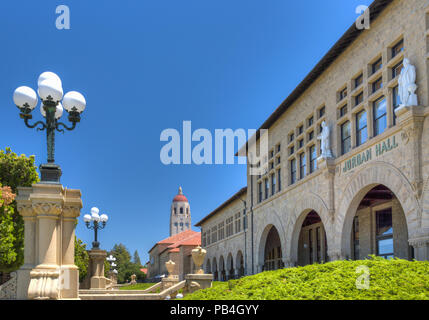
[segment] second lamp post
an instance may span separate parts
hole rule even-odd
[[[93,247],[92,249],[99,249],[100,242],[99,244],[98,239],[98,230],[104,229],[106,225],[108,218],[107,214],[103,214],[99,215],[99,209],[95,207],[94,206],[91,210],[91,215],[87,214],[83,217],[85,223],[88,229],[90,229],[94,230],[94,242],[92,243]]]

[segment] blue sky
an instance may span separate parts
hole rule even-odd
[[[246,184],[245,166],[241,165],[162,165],[159,156],[161,147],[160,134],[165,128],[174,128],[181,132],[182,121],[191,120],[193,129],[204,128],[211,130],[229,128],[257,129],[307,74],[356,19],[355,9],[359,4],[370,5],[370,0],[287,1],[283,0],[199,0],[49,1],[13,1],[0,2],[0,32],[2,43],[0,54],[0,149],[10,146],[18,154],[36,155],[37,165],[46,161],[46,134],[26,128],[12,100],[13,91],[17,86],[26,85],[37,89],[37,77],[44,71],[52,71],[62,77],[64,92],[74,90],[84,93],[88,105],[76,130],[56,135],[56,161],[63,169],[62,184],[67,187],[81,189],[83,204],[76,235],[90,245],[94,234],[85,228],[82,218],[94,205],[110,217],[107,227],[100,234],[101,247],[110,250],[115,243],[124,243],[132,253],[137,249],[142,260],[147,261],[147,252],[156,241],[168,236],[170,206],[180,184],[190,202],[193,223],[197,222]],[[61,4],[70,6],[71,30],[57,30],[55,8]],[[34,120],[40,120],[38,108],[34,112]]]

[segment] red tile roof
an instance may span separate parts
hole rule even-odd
[[[147,268],[141,268],[140,271],[146,274],[147,274]]]
[[[191,230],[187,230],[169,237],[158,242],[156,243],[159,244],[173,244],[179,241],[183,241],[185,239],[193,236],[196,234],[200,234],[200,232],[198,232]]]
[[[187,230],[172,236],[160,241],[155,245],[167,245],[160,253],[166,250],[169,250],[169,252],[180,252],[179,246],[196,246],[201,245],[201,232],[197,232],[192,230]]]

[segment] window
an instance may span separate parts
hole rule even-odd
[[[300,160],[300,164],[299,162],[300,168],[300,179],[303,179],[305,177],[306,173],[306,155],[305,153],[301,153],[299,158]]]
[[[275,174],[272,174],[271,177],[271,195],[274,195],[276,190],[276,178]]]
[[[262,197],[262,184],[260,181],[258,184],[258,190],[259,194],[258,198],[258,202],[262,202],[263,198]]]
[[[239,233],[241,230],[241,213],[239,212],[235,214],[235,233]]]
[[[392,92],[393,110],[393,125],[396,125],[397,115],[396,117],[395,110],[401,105],[401,101],[400,99],[398,90],[398,86],[397,86],[393,88]]]
[[[404,42],[405,41],[401,40],[393,47],[392,48],[392,58],[394,57],[404,50]]]
[[[281,169],[279,169],[277,170],[278,186],[278,190],[280,193],[281,189]]]
[[[292,142],[294,139],[294,133],[291,133],[289,136],[289,142]]]
[[[340,90],[339,95],[339,101],[340,101],[347,97],[347,88],[343,88],[345,89]]]
[[[308,135],[308,141],[311,141],[314,137],[314,131],[311,131]]]
[[[210,230],[206,232],[206,239],[207,245],[210,245],[211,243],[211,235]]]
[[[316,171],[317,167],[317,161],[316,163],[317,155],[316,146],[314,145],[310,147],[310,173],[312,173]]]
[[[324,105],[323,107],[319,109],[319,118],[323,117],[325,114],[325,110],[326,112],[325,107]]]
[[[355,106],[356,106],[363,102],[363,92],[359,93],[356,97],[355,95]]]
[[[347,105],[344,106],[340,108],[340,112],[339,114],[340,118],[346,115],[347,113]]]
[[[395,257],[394,256],[393,229],[392,220],[392,212],[391,208],[376,212],[376,235],[377,251],[377,255],[383,257],[387,259]]]
[[[218,241],[217,236],[217,226],[216,226],[212,228],[212,232],[211,235],[212,233],[211,239],[211,243],[214,243]]]
[[[298,129],[298,135],[302,134],[303,132],[303,125],[301,125]]]
[[[290,159],[290,174],[291,184],[294,184],[296,181],[296,159],[292,159],[291,161]]]
[[[289,153],[291,156],[294,152],[294,146],[291,146],[289,149]]]
[[[243,210],[243,229],[246,230],[247,228],[247,219],[246,210]]]
[[[353,252],[354,258],[355,260],[359,260],[360,256],[359,237],[359,221],[358,216],[355,216],[353,222],[353,228],[352,232],[353,238]]]
[[[380,77],[380,78],[373,82],[372,85],[372,92],[374,93],[383,87],[382,77]]]
[[[281,158],[279,155],[276,159],[276,163],[277,165],[281,163]]]
[[[181,207],[180,210],[180,214],[183,214],[183,207]]]
[[[268,179],[266,179],[264,180],[265,192],[265,198],[266,200],[269,196],[269,184]]]
[[[374,136],[376,136],[382,133],[386,130],[387,126],[387,112],[386,99],[383,97],[374,102],[374,112],[373,110],[374,118]]]
[[[271,171],[274,167],[274,162],[270,162],[270,169]]]
[[[299,139],[298,146],[299,149],[303,147],[304,145],[304,139],[301,139],[300,141]]]
[[[309,127],[313,125],[314,121],[314,117],[313,116],[309,118],[308,121],[308,125]]]
[[[274,150],[272,150],[271,152],[270,150],[269,157],[270,159],[273,158],[274,154]]]
[[[341,125],[341,154],[343,155],[347,153],[351,150],[351,134],[350,123],[351,122],[347,121]]]
[[[358,88],[363,82],[363,74],[360,74],[359,76],[355,78],[354,82],[355,84],[355,88]]]
[[[226,237],[229,237],[233,235],[233,217],[230,217],[226,219]]]
[[[381,58],[376,61],[376,62],[372,64],[372,72],[373,74],[382,68],[383,64],[382,63],[382,58]]]
[[[365,110],[360,111],[356,116],[356,131],[357,129],[356,136],[356,140],[357,146],[359,146],[367,141],[368,136],[367,133],[367,115]]]
[[[402,61],[396,65],[392,68],[392,79],[393,79],[400,75],[401,72],[403,67],[403,63]]]
[[[207,246],[206,236],[206,232],[202,232],[202,246],[205,247]]]
[[[277,146],[277,153],[281,151],[281,146],[279,143]]]
[[[224,222],[222,222],[218,224],[218,239],[219,241],[224,239],[225,237],[224,226]]]
[[[174,213],[176,216],[177,212],[177,208],[174,208]]]

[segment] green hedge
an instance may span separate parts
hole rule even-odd
[[[397,259],[387,260],[372,256],[369,260],[349,261],[337,261],[324,264],[317,264],[266,272],[218,284],[209,289],[201,290],[187,296],[183,299],[196,300],[318,300],[389,300],[406,299],[429,300],[429,262],[410,261]],[[362,280],[363,271],[357,272],[357,268],[362,265],[369,267],[369,289],[357,289],[356,280]]]

